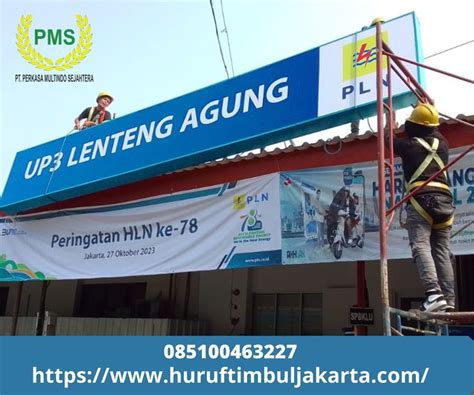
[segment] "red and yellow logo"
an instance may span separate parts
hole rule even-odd
[[[358,77],[376,72],[376,37],[374,35],[343,46],[343,81],[352,80],[356,77]],[[388,43],[388,33],[386,30],[382,35],[383,40]],[[386,58],[384,57],[382,66],[384,70],[387,68]]]

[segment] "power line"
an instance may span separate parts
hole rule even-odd
[[[224,28],[223,32],[225,32],[227,40],[228,48],[230,59],[232,74],[233,78],[235,76],[231,48],[229,34],[226,24],[223,5],[223,0],[220,0],[221,10]]]
[[[426,59],[442,54],[447,52],[458,48],[469,44],[474,43],[474,40],[470,40],[461,44],[453,46],[437,53],[424,57],[424,59]]]
[[[215,30],[216,35],[222,60],[225,70],[227,77],[229,80],[229,75],[228,71],[223,52],[220,40],[217,24],[215,13],[212,0],[210,0],[210,4],[212,12],[214,22]]]

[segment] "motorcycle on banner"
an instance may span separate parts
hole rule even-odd
[[[351,194],[348,187],[344,186],[336,193],[331,204],[327,210],[325,216],[327,232],[327,238],[329,246],[335,258],[338,259],[342,258],[343,248],[352,248],[356,247],[363,248],[364,244],[364,232],[359,197],[355,191]]]

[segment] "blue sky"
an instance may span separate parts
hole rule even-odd
[[[209,0],[183,1],[132,1],[118,0],[73,1],[69,0],[41,1],[1,0],[0,57],[0,192],[4,186],[16,152],[65,135],[72,129],[74,118],[86,107],[94,104],[97,92],[109,90],[116,99],[109,110],[118,117],[227,79],[219,51]],[[474,31],[467,1],[370,1],[266,0],[252,1],[222,0],[231,47],[234,70],[237,75],[318,46],[355,32],[378,16],[390,19],[414,10],[420,20],[424,55],[429,55],[474,39]],[[42,72],[28,64],[16,50],[15,36],[21,15],[33,15],[33,27],[75,28],[75,14],[87,15],[93,31],[93,51],[78,65],[68,72],[74,74],[94,74],[94,83],[37,83],[15,82],[15,74],[34,74]],[[474,114],[472,85],[427,72],[427,88],[441,112],[454,116],[460,113]],[[472,79],[474,74],[474,43],[429,59],[425,63]],[[226,62],[231,74],[231,67],[219,0],[213,0]],[[56,59],[64,54],[64,46],[53,49],[40,43],[37,49]],[[298,138],[296,142],[313,141],[329,133]],[[330,133],[346,133],[349,127],[338,129]],[[398,113],[399,121],[403,120],[407,110]],[[369,128],[362,122],[363,131]]]

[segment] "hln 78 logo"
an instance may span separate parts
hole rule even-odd
[[[76,23],[77,29],[72,28],[60,29],[52,27],[43,28],[39,26],[32,29],[33,21],[33,16],[30,14],[21,16],[16,35],[16,40],[17,50],[25,60],[36,68],[46,71],[63,71],[71,68],[83,61],[90,52],[92,48],[92,29],[87,17],[88,16],[76,15]],[[52,59],[45,54],[40,53],[36,46],[44,44],[49,47],[66,46],[71,46],[75,44],[75,48],[68,47],[69,52],[55,60]]]

